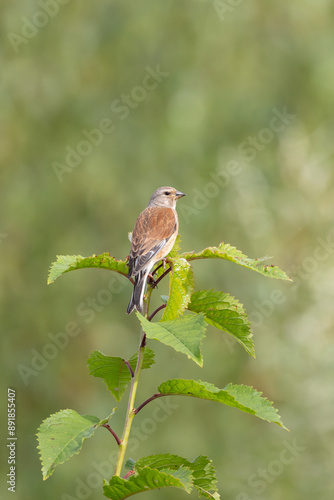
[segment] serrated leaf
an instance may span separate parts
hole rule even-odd
[[[98,351],[93,351],[87,361],[90,374],[95,377],[102,378],[117,401],[120,401],[128,385],[131,381],[131,374],[125,360],[119,357],[115,357],[107,356]],[[154,362],[154,352],[147,347],[144,352],[143,369],[148,369]],[[129,363],[133,371],[136,367],[138,354],[136,353],[130,358]]]
[[[206,323],[203,314],[187,315],[175,320],[167,321],[163,321],[156,323],[151,322],[144,318],[140,313],[136,312],[138,318],[148,338],[157,340],[173,348],[177,351],[182,352],[195,361],[200,366],[204,365],[200,350],[201,342],[205,335]]]
[[[191,462],[191,467],[193,471],[194,480],[194,484],[195,484],[209,490],[210,489],[214,489],[217,482],[215,471],[212,465],[212,461],[207,457],[203,456],[198,456],[195,460]]]
[[[209,457],[202,456],[198,456],[191,464],[191,469],[193,474],[194,480],[194,485],[198,491],[200,495],[206,498],[217,500],[221,498],[220,497],[217,491],[217,480],[215,470],[212,465],[212,461],[207,458]],[[213,492],[209,491],[213,489]]]
[[[154,360],[155,354],[153,350],[147,347],[145,347],[142,369],[149,369],[155,362]],[[130,359],[129,361],[130,365],[133,369],[133,371],[136,366],[138,357],[138,353],[135,353]]]
[[[263,257],[256,259],[252,259],[243,254],[241,251],[230,245],[222,242],[218,247],[209,247],[199,252],[185,252],[179,256],[182,257],[189,261],[208,258],[215,258],[229,260],[239,265],[257,272],[265,276],[277,279],[292,281],[287,275],[287,274],[278,267],[273,265],[262,265],[261,263],[266,260],[270,259],[270,257]]]
[[[39,428],[37,433],[38,443],[38,447],[42,464],[42,472],[44,480],[48,478],[53,472],[56,466],[61,464],[80,451],[84,440],[92,436],[98,426],[106,424],[111,416],[103,420],[91,415],[80,415],[75,411],[70,409],[66,409],[53,414],[43,421]]]
[[[93,351],[90,356],[87,362],[88,364],[90,374],[95,377],[102,378],[113,395],[117,401],[120,401],[126,389],[131,380],[131,375],[128,367],[125,362],[125,360],[119,357],[113,357],[107,356],[98,351]],[[135,365],[131,367],[134,369]]]
[[[106,481],[103,489],[105,497],[115,500],[122,500],[141,492],[167,487],[177,487],[183,489],[189,494],[192,488],[192,477],[191,470],[185,468],[181,468],[176,471],[169,471],[165,472],[152,469],[148,467],[144,467],[136,472],[137,473],[125,480],[115,475],[108,483]]]
[[[201,496],[208,498],[218,499],[220,498],[218,494],[216,485],[217,481],[214,469],[212,465],[212,461],[201,455],[191,462],[184,458],[177,455],[165,454],[146,456],[138,460],[135,465],[135,470],[145,467],[149,467],[153,469],[161,470],[165,471],[167,469],[176,470],[183,466],[189,469],[191,469],[193,477],[193,484],[198,490]],[[213,489],[213,493],[209,491]]]
[[[70,271],[85,268],[99,268],[114,271],[125,276],[128,276],[128,267],[125,261],[117,260],[108,253],[104,253],[99,255],[93,255],[89,257],[84,257],[80,255],[67,255],[57,256],[57,260],[53,263],[51,265],[49,272],[47,283],[49,284],[55,281],[61,275]]]
[[[186,309],[191,297],[194,287],[194,277],[192,267],[185,258],[172,259],[172,270],[170,274],[169,285],[169,299],[162,318],[162,321],[166,321],[175,319],[181,315]]]
[[[261,396],[261,393],[249,386],[228,384],[224,389],[220,389],[207,382],[181,379],[173,379],[162,383],[158,388],[159,392],[166,395],[184,395],[219,402],[231,407],[235,407],[243,411],[254,415],[266,421],[275,423],[286,429],[282,422],[280,417],[270,401]]]
[[[190,462],[186,459],[177,455],[169,454],[155,454],[157,455],[152,455],[144,457],[138,460],[135,465],[135,469],[140,469],[145,467],[149,467],[152,469],[162,470],[167,468],[176,470],[182,466],[190,467]]]
[[[278,414],[278,410],[273,407],[273,403],[266,398],[262,397],[262,393],[253,388],[249,386],[232,384],[230,383],[224,388],[229,394],[235,398],[235,400],[242,404],[254,412],[255,416],[267,421],[275,423],[287,430]]]
[[[250,328],[250,323],[242,304],[237,299],[226,293],[210,290],[201,290],[192,294],[190,303],[188,305],[188,309],[196,313],[201,312],[205,315],[206,321],[217,328],[223,330],[235,338],[245,349],[250,354],[255,358],[254,345]]]
[[[199,486],[197,487],[196,487],[201,497],[202,496],[210,500],[220,500],[220,496],[218,492],[214,492],[212,493]]]

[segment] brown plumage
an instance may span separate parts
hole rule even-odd
[[[165,257],[169,253],[173,246],[178,233],[178,216],[175,208],[177,199],[186,195],[171,187],[161,187],[155,191],[151,197],[147,207],[139,216],[136,222],[132,235],[131,248],[129,258],[129,277],[134,277],[135,281],[133,293],[126,312],[130,314],[134,308],[141,312],[143,308],[143,298],[147,277],[154,264]]]

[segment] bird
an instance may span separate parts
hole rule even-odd
[[[147,278],[154,264],[165,258],[172,248],[175,242],[178,232],[179,224],[176,209],[176,201],[186,195],[172,187],[164,187],[157,188],[152,195],[146,208],[140,213],[135,224],[131,239],[131,246],[128,263],[128,278],[134,277],[134,286],[132,295],[127,310],[128,315],[135,309],[139,312],[143,312],[143,299]]]

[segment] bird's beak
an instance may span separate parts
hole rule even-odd
[[[176,199],[178,199],[186,195],[186,194],[179,191],[176,191],[175,196]]]

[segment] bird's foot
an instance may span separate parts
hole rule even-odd
[[[147,281],[149,285],[153,286],[155,284],[155,280],[153,276],[154,273],[151,274],[150,272],[147,277]]]
[[[163,268],[163,272],[165,272],[165,269],[167,260],[168,259],[164,258],[162,260],[161,258],[161,263],[154,269],[151,275],[152,277],[161,267]]]

